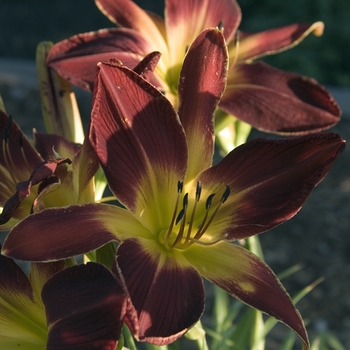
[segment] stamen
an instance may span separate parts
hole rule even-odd
[[[179,229],[179,231],[173,243],[170,247],[171,248],[173,248],[181,241],[183,237],[184,229],[186,222],[186,213],[188,205],[188,193],[186,193],[183,199],[183,207],[179,214],[178,218],[177,219],[177,224],[181,219],[181,225]],[[181,214],[181,218],[179,219],[180,214]]]
[[[195,201],[191,216],[188,229],[186,238],[184,244],[185,245],[188,243],[191,237],[192,228],[195,214],[197,206],[197,204],[200,199],[202,189],[202,185],[201,181],[198,181],[197,184],[196,188],[196,192],[195,197],[196,201]]]
[[[182,193],[183,187],[183,181],[178,181],[177,188],[177,193],[178,193],[177,197],[173,214],[168,230],[166,236],[164,240],[164,244],[167,245],[167,243],[171,235],[172,231],[175,221],[177,211],[178,207],[179,200],[180,198],[180,194]],[[179,220],[181,220],[180,218]]]
[[[194,237],[194,239],[199,240],[208,228],[209,227],[220,208],[222,204],[226,201],[230,193],[230,187],[226,185],[226,188],[217,206],[209,219],[205,224],[205,222],[208,216],[209,207],[207,205],[207,210],[203,221],[200,228],[199,229]],[[209,195],[207,202],[208,204],[209,197],[210,197]],[[210,204],[211,206],[211,202],[210,200]]]

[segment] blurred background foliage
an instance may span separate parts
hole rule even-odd
[[[238,0],[243,12],[243,18],[240,28],[245,31],[258,31],[297,22],[311,23],[320,20],[324,22],[326,27],[322,38],[310,36],[296,48],[275,56],[268,57],[265,61],[277,67],[314,77],[321,83],[327,85],[350,86],[350,71],[349,67],[350,57],[350,0],[295,0],[291,1],[269,0]],[[34,59],[36,46],[38,42],[46,40],[57,41],[78,33],[114,26],[100,12],[96,7],[93,0],[0,0],[0,57],[9,57]],[[135,1],[143,7],[162,15],[164,0],[140,0]]]

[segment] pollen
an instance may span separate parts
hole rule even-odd
[[[183,182],[179,180],[177,188],[177,197],[171,221],[167,230],[162,232],[159,237],[160,242],[169,250],[174,249],[179,249],[181,250],[189,248],[192,244],[212,245],[217,243],[222,240],[227,239],[226,235],[221,236],[213,241],[203,240],[203,237],[214,220],[221,207],[226,201],[230,194],[230,187],[226,185],[226,188],[221,196],[220,200],[214,205],[213,204],[215,193],[210,194],[205,200],[201,200],[202,190],[202,181],[197,182],[196,190],[193,197],[191,199],[188,193],[183,194]],[[200,211],[202,214],[198,214],[198,207],[204,205],[205,207],[204,215],[202,210]],[[200,224],[195,226],[193,222],[198,222],[199,218]],[[193,201],[190,211],[189,209],[190,201]],[[180,206],[181,200],[182,198],[182,205]]]

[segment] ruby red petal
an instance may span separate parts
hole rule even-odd
[[[193,42],[200,32],[208,28],[216,27],[222,25],[224,29],[223,31],[225,38],[228,42],[233,39],[241,19],[241,10],[235,0],[194,0],[190,1],[166,0],[165,17],[168,45],[173,57],[177,57],[174,62],[180,63],[187,47]]]
[[[322,35],[324,27],[323,22],[317,22],[310,24],[296,23],[282,27],[269,29],[261,32],[251,33],[239,32],[239,44],[238,59],[239,61],[246,60],[252,60],[267,55],[291,48],[303,40],[306,36],[312,32],[318,36]],[[237,54],[234,48],[233,50],[233,55]]]
[[[97,77],[91,121],[90,140],[99,158],[112,191],[125,206],[134,212],[138,209],[144,211],[152,210],[150,203],[156,205],[159,196],[176,191],[176,185],[178,181],[184,179],[187,165],[187,146],[184,133],[175,111],[170,103],[157,89],[131,70],[123,66],[110,63],[100,65]],[[142,206],[138,201],[142,200]]]
[[[136,66],[143,56],[154,50],[139,33],[128,29],[117,28],[81,34],[72,37],[62,41],[54,45],[49,52],[47,59],[47,64],[57,72],[61,76],[70,82],[84,89],[92,91],[98,62],[106,62],[112,58],[116,58],[120,60],[127,66],[131,68]]]
[[[181,266],[175,259],[169,258],[156,251],[159,246],[155,242],[127,239],[117,249],[117,262],[126,284],[131,300],[137,312],[139,321],[139,328],[137,336],[141,340],[160,345],[167,344],[174,341],[199,320],[204,308],[204,292],[202,280],[196,270],[189,266]],[[150,252],[145,248],[149,243],[152,248]]]
[[[42,297],[45,307],[49,332],[47,344],[47,350],[71,349],[78,350],[95,349],[114,350],[120,335],[126,304],[125,293],[119,282],[107,268],[100,264],[94,263],[89,263],[85,265],[78,265],[64,269],[53,276],[44,286],[42,293]]]
[[[3,254],[20,260],[37,261],[43,261],[58,260],[85,253],[95,249],[109,242],[118,239],[111,232],[105,223],[113,213],[112,208],[110,214],[108,211],[111,206],[106,206],[102,204],[87,204],[80,206],[73,206],[61,208],[51,208],[31,215],[24,219],[11,230],[4,243],[3,248]],[[107,219],[103,216],[107,214]]]
[[[328,91],[314,80],[297,74],[279,70],[261,62],[257,62],[253,64],[239,64],[230,73],[227,88],[220,104],[220,108],[258,129],[270,132],[289,134],[300,134],[321,131],[329,128],[338,122],[341,114],[339,107]]]
[[[225,41],[223,35],[219,29],[209,29],[202,32],[196,39],[189,48],[181,70],[179,82],[179,116],[186,133],[189,157],[187,176],[188,181],[192,180],[200,171],[211,166],[214,148],[214,136],[213,115],[226,86],[227,74],[228,56]]]
[[[339,135],[330,133],[318,133],[300,137],[279,140],[255,139],[235,149],[230,153],[217,165],[203,172],[198,178],[209,193],[223,193],[227,184],[231,188],[231,193],[227,200],[221,207],[210,227],[210,231],[216,235],[227,234],[229,239],[240,239],[266,231],[288,220],[298,212],[314,188],[324,177],[345,148],[345,142]]]

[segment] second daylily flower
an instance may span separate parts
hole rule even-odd
[[[8,350],[18,349],[35,350],[51,350],[59,348],[76,350],[80,349],[103,350],[114,349],[119,339],[123,319],[126,309],[126,303],[125,292],[116,278],[107,268],[100,264],[92,263],[65,268],[64,261],[45,263],[32,263],[28,278],[12,259],[0,255],[0,348]]]
[[[217,122],[221,129],[232,123],[237,118],[257,128],[268,132],[290,134],[298,134],[319,131],[329,128],[339,121],[340,109],[328,91],[314,80],[294,73],[279,70],[260,61],[254,62],[258,58],[286,50],[296,45],[311,33],[322,35],[324,26],[322,22],[311,24],[294,24],[257,33],[246,33],[238,30],[241,19],[241,10],[235,0],[166,0],[164,19],[145,11],[129,0],[95,0],[98,7],[118,28],[109,29],[77,35],[56,44],[50,51],[47,63],[66,79],[79,86],[92,90],[95,77],[95,66],[98,61],[107,61],[111,58],[117,58],[130,68],[134,68],[142,58],[152,51],[160,51],[162,57],[155,71],[155,78],[153,82],[177,108],[178,100],[179,75],[186,51],[202,30],[211,27],[221,26],[228,46],[230,62],[227,87],[218,106],[226,113],[218,115]]]
[[[183,334],[198,321],[204,311],[204,290],[201,276],[219,286],[239,300],[272,316],[285,323],[299,335],[305,350],[309,346],[305,327],[289,296],[269,267],[256,256],[233,241],[261,233],[289,219],[298,212],[314,187],[320,182],[344,148],[344,141],[336,134],[319,134],[284,140],[257,139],[238,147],[216,165],[212,165],[214,142],[213,114],[226,86],[228,58],[225,41],[220,29],[212,29],[202,32],[189,49],[180,75],[178,115],[166,97],[140,75],[115,61],[99,65],[94,94],[90,139],[106,175],[111,190],[124,207],[104,204],[75,205],[64,208],[50,208],[30,216],[14,227],[4,243],[3,254],[19,259],[39,261],[59,259],[87,252],[113,240],[120,242],[117,251],[117,260],[114,270],[125,283],[130,299],[130,309],[136,309],[136,327],[125,319],[137,338],[160,345],[172,342]],[[150,62],[145,69],[153,66]]]
[[[66,206],[72,204],[94,202],[94,191],[93,176],[98,167],[98,163],[89,143],[85,142],[83,146],[70,142],[58,135],[50,135],[34,132],[34,148],[15,122],[4,112],[0,110],[0,169],[1,181],[0,204],[3,208],[0,218],[0,230],[7,230],[15,224],[33,212],[37,212],[49,207]]]

